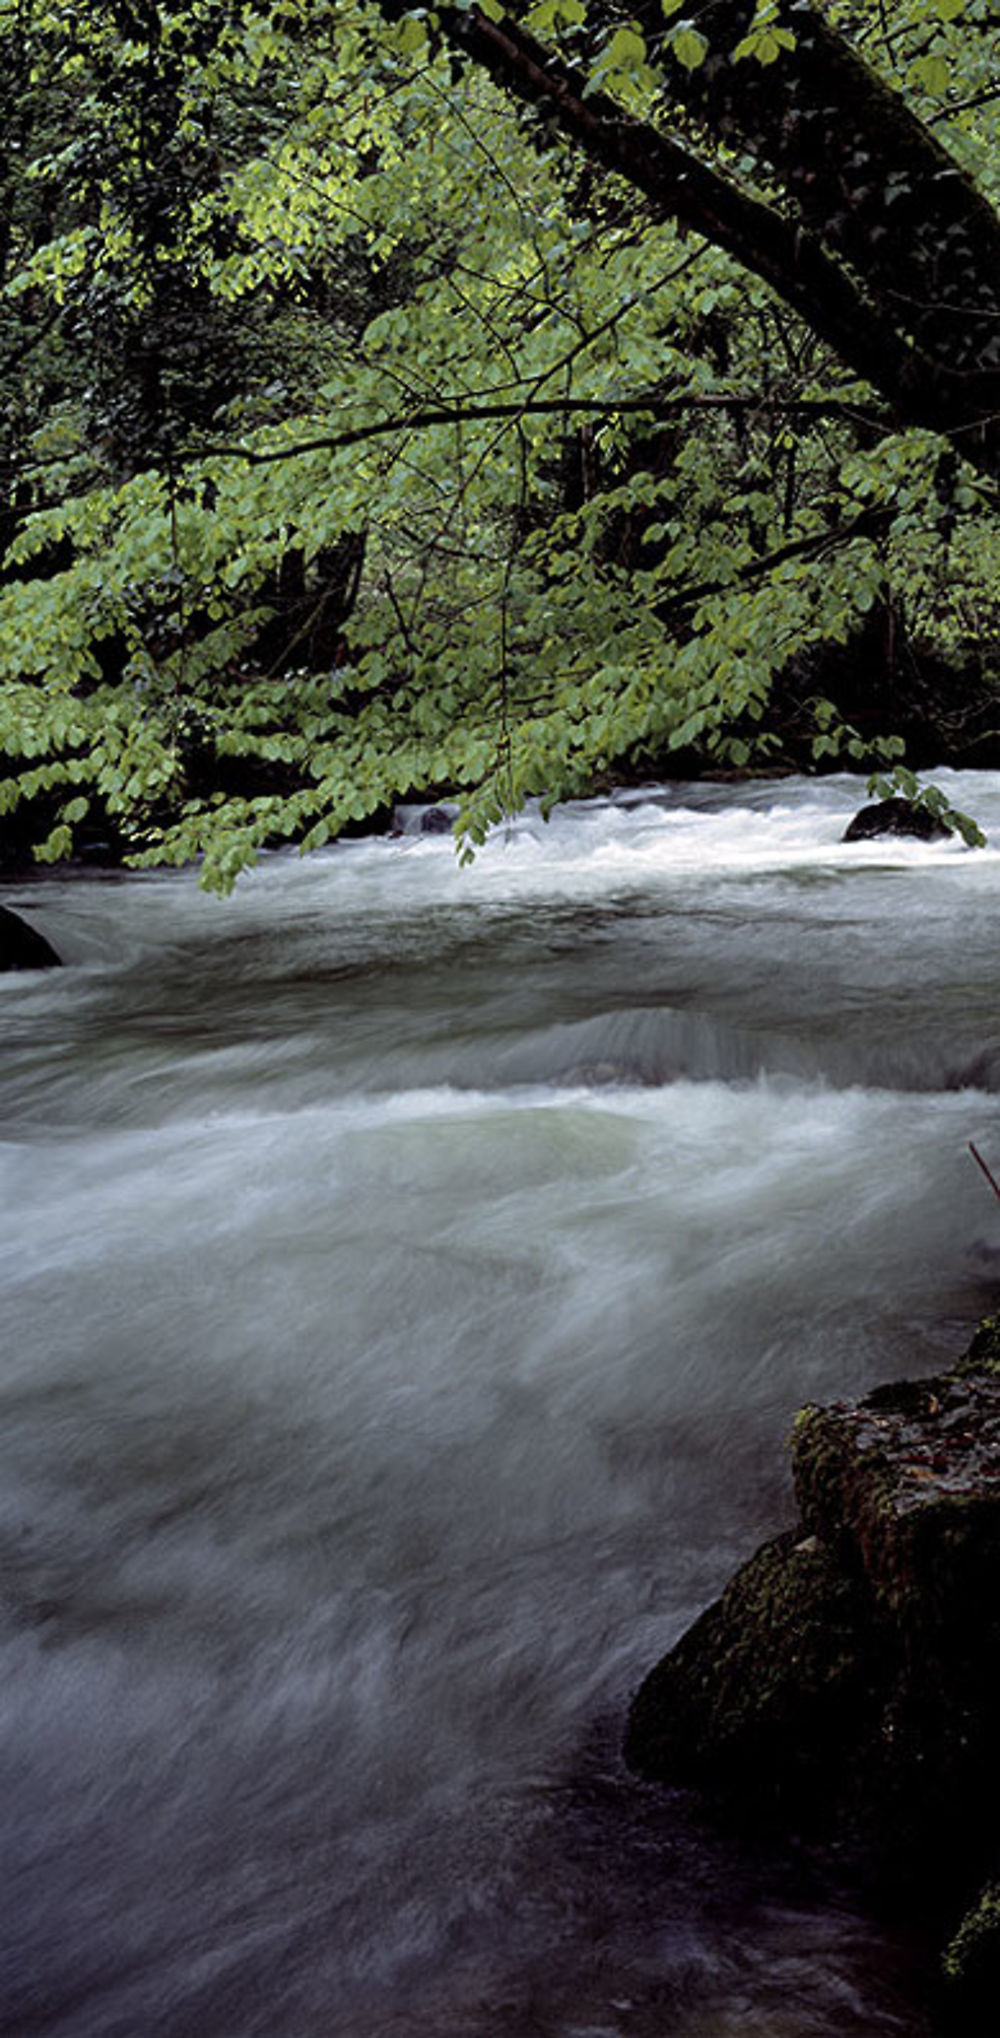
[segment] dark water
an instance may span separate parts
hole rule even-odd
[[[0,980],[3,1354],[0,1396],[5,2029],[65,2038],[676,2038],[921,2038],[920,1953],[866,1915],[830,1862],[744,1850],[706,1826],[696,1804],[630,1780],[617,1750],[634,1685],[756,1542],[790,1518],[783,1443],[795,1406],[947,1359],[995,1296],[1000,1214],[965,1149],[969,1138],[1000,1163],[1000,852],[837,845],[856,790],[832,781],[683,793],[521,825],[460,874],[447,842],[414,838],[268,862],[223,906],[182,878],[50,879],[7,891],[72,963],[65,972]],[[960,797],[1000,837],[1000,780],[981,776]]]

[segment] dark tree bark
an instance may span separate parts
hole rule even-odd
[[[806,0],[793,0],[786,13],[797,40],[772,66],[732,58],[753,17],[753,0],[711,0],[700,19],[712,45],[704,66],[678,77],[676,90],[723,138],[750,149],[780,180],[800,219],[860,279],[884,318],[915,343],[922,364],[930,363],[944,402],[972,403],[984,417],[996,410],[1000,379],[1000,226],[988,203],[902,98],[877,76]],[[653,0],[641,0],[637,17],[654,33]]]
[[[767,66],[732,55],[754,14],[752,0],[713,0],[698,17],[711,41],[706,63],[691,74],[671,63],[665,83],[680,107],[696,113],[720,140],[736,141],[755,155],[784,193],[782,210],[763,202],[651,123],[633,117],[601,90],[585,93],[586,75],[512,21],[446,8],[438,16],[447,41],[601,164],[642,192],[655,216],[673,217],[726,251],[772,287],[840,357],[887,400],[900,424],[925,427],[948,436],[970,462],[992,477],[1000,473],[1000,221],[987,202],[900,96],[877,78],[807,0],[796,0],[789,13],[797,45]],[[645,23],[650,41],[664,32],[660,0],[640,0],[633,17]],[[382,0],[387,13],[399,14],[398,0]]]

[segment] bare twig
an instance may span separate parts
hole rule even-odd
[[[1000,1185],[974,1143],[970,1141],[968,1145],[968,1150],[985,1176],[998,1200],[1000,1200]]]

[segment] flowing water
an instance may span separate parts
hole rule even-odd
[[[450,843],[416,833],[265,861],[223,905],[199,895],[193,875],[51,877],[6,888],[72,966],[0,980],[3,1329],[0,1533],[4,2029],[72,2038],[920,2038],[921,1986],[905,1933],[876,1923],[817,1855],[753,1851],[709,1826],[694,1800],[635,1782],[618,1755],[625,1707],[639,1679],[756,1543],[792,1518],[784,1442],[795,1406],[947,1361],[996,1295],[1000,1216],[965,1142],[1000,1164],[1000,851],[899,843],[841,847],[856,781],[675,788],[524,819],[459,872]],[[1000,778],[963,780],[959,797],[1000,840]]]

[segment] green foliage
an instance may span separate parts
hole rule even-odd
[[[697,29],[687,24],[681,24],[671,34],[670,45],[673,55],[687,70],[697,69],[704,61],[709,49],[708,39]]]
[[[643,213],[615,181],[598,179],[476,73],[459,75],[422,9],[389,25],[361,0],[196,0],[170,15],[100,1],[73,15],[42,0],[2,0],[0,40],[22,88],[7,114],[0,159],[10,225],[0,268],[0,379],[8,396],[0,587],[0,813],[49,862],[96,835],[135,864],[202,862],[204,882],[225,889],[265,844],[321,845],[415,791],[456,793],[468,843],[525,800],[586,792],[605,775],[684,757],[739,770],[772,761],[781,740],[768,718],[775,676],[815,647],[845,641],[890,588],[912,631],[954,654],[996,628],[997,524],[990,494],[929,432],[897,432],[863,386],[728,256]],[[953,99],[962,161],[988,153],[990,107],[977,104],[983,37],[964,33],[976,8],[898,4],[891,53],[872,43],[868,9],[831,8],[904,92]],[[590,85],[645,113],[659,106],[671,66],[696,72],[710,51],[709,32],[666,0],[660,39],[625,18],[590,31],[583,0],[538,0],[527,25],[584,56]],[[867,734],[816,704],[814,758],[897,763],[898,739]],[[769,66],[795,45],[787,10],[762,0],[737,58]],[[739,161],[748,190],[773,198],[759,165]],[[733,166],[728,144],[700,137],[706,158]]]
[[[921,785],[915,774],[905,766],[897,764],[890,775],[875,774],[868,780],[868,791],[871,796],[883,799],[900,796],[934,816],[950,832],[959,834],[968,847],[984,847],[987,840],[975,819],[954,807],[942,789],[933,785]]]
[[[1000,1944],[1000,1882],[990,1882],[981,1892],[977,1901],[966,1914],[945,1953],[943,1965],[946,1978],[952,1985],[973,1980],[984,1996],[991,1992],[987,1984],[995,1982]]]
[[[781,21],[782,8],[779,0],[757,0],[753,22],[747,34],[736,46],[734,57],[738,61],[750,58],[764,65],[770,65],[778,60],[783,50],[795,48],[795,32]]]

